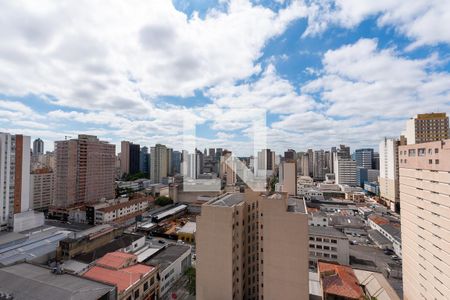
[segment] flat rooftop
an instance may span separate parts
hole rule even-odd
[[[240,203],[244,201],[244,193],[228,193],[223,195],[222,195],[212,200],[207,203],[208,205],[219,206],[227,207],[231,207]]]
[[[312,235],[326,236],[339,238],[348,239],[346,235],[342,232],[332,227],[311,226],[309,226],[309,227],[309,234]]]
[[[301,213],[306,213],[306,206],[305,202],[303,198],[299,198],[291,197],[288,200],[288,211],[292,212]]]
[[[22,263],[16,265],[0,269],[0,281],[1,283],[0,292],[12,295],[14,300],[26,300],[30,299],[43,300],[56,300],[63,299],[82,300],[86,299],[91,300],[98,299],[114,290],[114,286],[105,284],[69,274],[61,274],[57,275],[52,273],[50,269],[26,263]]]
[[[144,262],[146,265],[155,266],[159,266],[160,270],[163,271],[168,267],[186,252],[191,250],[190,246],[185,245],[171,244],[166,247],[166,248],[162,250],[152,257]]]
[[[139,235],[123,233],[123,234],[114,239],[110,242],[102,246],[97,248],[93,251],[77,255],[72,259],[78,261],[88,264],[102,257],[108,253],[116,251],[120,249],[125,248],[132,244],[135,241],[143,237]]]

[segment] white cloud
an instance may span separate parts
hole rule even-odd
[[[304,34],[305,36],[316,34],[323,31],[331,25],[338,25],[347,28],[351,28],[356,26],[368,17],[378,17],[378,26],[394,26],[398,32],[407,36],[414,41],[410,46],[410,49],[418,46],[427,45],[431,45],[439,43],[450,43],[450,32],[447,27],[450,19],[450,1],[442,0],[416,0],[412,1],[392,0],[363,1],[359,0],[313,0],[309,6],[309,25]]]
[[[30,93],[40,95],[52,95],[59,104],[76,108],[109,110],[132,114],[152,112],[154,106],[147,100],[161,95],[184,96],[192,95],[194,91],[225,81],[230,82],[247,77],[259,71],[259,66],[254,62],[262,55],[261,50],[269,39],[284,32],[290,22],[306,15],[306,9],[300,1],[293,1],[288,7],[277,12],[244,0],[229,1],[227,11],[210,10],[203,20],[194,14],[191,18],[176,10],[171,2],[166,0],[144,1],[134,1],[105,3],[92,1],[68,1],[64,2],[42,1],[38,4],[33,1],[1,2],[2,17],[0,23],[0,34],[4,42],[0,44],[0,89],[3,93],[13,95],[25,95]],[[9,80],[14,77],[21,80]]]

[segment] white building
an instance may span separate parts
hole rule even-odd
[[[159,274],[160,280],[159,284],[160,292],[160,296],[164,296],[174,284],[184,273],[191,265],[191,247],[187,245],[175,244],[171,244],[173,245],[168,245],[165,249],[159,252],[155,255],[145,262],[146,264],[159,267]]]
[[[315,268],[318,260],[325,261],[333,261],[343,265],[349,265],[349,244],[347,236],[337,229],[331,227],[309,226],[309,262],[310,268]]]
[[[350,159],[346,158],[339,158],[337,155],[334,161],[335,174],[335,178],[336,184],[346,184],[350,186],[356,186],[358,185],[357,180],[357,167],[356,162]]]
[[[144,211],[148,208],[149,204],[149,197],[144,197],[130,200],[126,198],[114,203],[104,203],[92,206],[90,207],[94,207],[95,219],[95,224],[101,224],[110,223],[119,220],[121,221],[126,219],[135,216],[139,213]]]
[[[30,137],[21,135],[12,135],[8,133],[0,133],[0,230],[5,230],[9,227],[13,227],[13,215],[30,210]]]
[[[396,206],[399,206],[399,169],[398,152],[399,140],[391,138],[386,138],[379,144],[380,166],[379,185],[381,198],[385,201],[387,205],[392,211],[396,211]]]

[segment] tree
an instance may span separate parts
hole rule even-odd
[[[188,280],[187,289],[190,295],[196,295],[196,271],[195,267],[190,266],[185,272],[186,277],[187,275]]]
[[[168,205],[173,204],[173,200],[170,198],[166,196],[160,196],[156,198],[155,203],[156,205],[160,206],[164,206]]]

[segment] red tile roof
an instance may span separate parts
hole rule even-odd
[[[84,277],[103,282],[116,285],[119,293],[120,293],[139,282],[141,278],[154,270],[156,268],[146,265],[139,264],[118,270],[113,270],[105,268],[99,266],[95,266],[90,269],[83,275]]]
[[[324,294],[333,295],[344,297],[351,299],[364,299],[364,294],[362,289],[359,284],[359,282],[354,273],[352,267],[344,266],[337,264],[318,262],[318,268],[320,275]]]
[[[96,265],[99,266],[111,269],[120,269],[128,266],[136,262],[137,258],[137,256],[132,254],[116,251],[118,252],[114,252],[108,253],[101,258],[96,262]]]
[[[391,223],[389,221],[389,220],[383,217],[373,214],[368,217],[371,221],[372,221],[378,225],[382,225]]]
[[[116,285],[119,293],[139,282],[142,277],[155,270],[155,267],[142,264],[136,264],[136,257],[135,255],[122,252],[111,252],[99,259],[93,267],[83,274],[84,277],[103,282]]]

